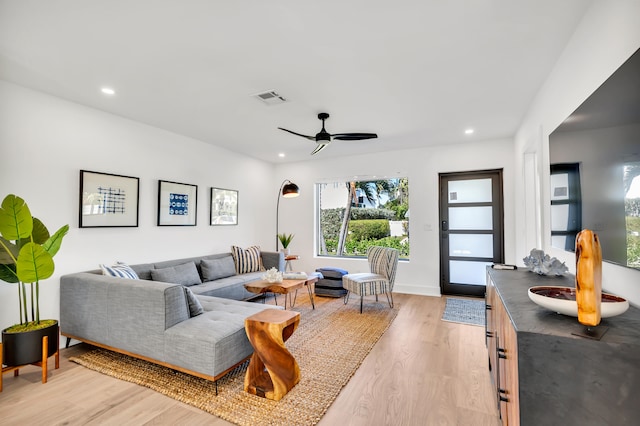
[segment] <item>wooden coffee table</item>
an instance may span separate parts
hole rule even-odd
[[[267,309],[245,319],[245,330],[254,350],[244,379],[244,390],[251,394],[278,401],[292,388],[300,381],[300,371],[298,363],[285,346],[284,342],[290,337],[298,326],[300,318],[300,312],[273,309]]]
[[[316,276],[300,279],[294,279],[284,280],[278,283],[270,283],[265,280],[254,281],[243,285],[250,292],[256,294],[272,293],[285,295],[285,300],[284,307],[287,308],[287,299],[289,299],[289,308],[293,307],[297,298],[297,290],[306,285],[312,306],[313,310],[315,307],[312,285],[319,280]]]

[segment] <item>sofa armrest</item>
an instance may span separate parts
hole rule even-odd
[[[281,252],[275,252],[261,251],[261,255],[264,268],[268,270],[274,267],[279,271],[285,271],[285,263],[284,254]]]

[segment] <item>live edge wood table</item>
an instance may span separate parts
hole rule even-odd
[[[317,276],[308,276],[310,277],[299,279],[286,279],[281,282],[271,283],[265,280],[261,280],[248,283],[243,286],[247,289],[247,291],[257,294],[272,293],[285,295],[285,300],[284,307],[287,308],[287,299],[289,299],[289,307],[291,308],[295,305],[295,301],[297,297],[297,290],[306,285],[313,310],[315,307],[312,285],[319,280]],[[293,297],[291,297],[291,293],[295,293]]]
[[[244,390],[249,393],[272,400],[279,400],[300,381],[300,369],[295,359],[287,349],[284,344],[298,327],[300,316],[300,312],[274,309],[267,309],[245,319],[245,330],[254,350],[244,379]]]

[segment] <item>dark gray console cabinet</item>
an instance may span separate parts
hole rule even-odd
[[[632,306],[622,315],[602,320],[601,325],[609,328],[600,341],[572,335],[584,328],[575,318],[552,312],[533,303],[527,295],[528,288],[535,286],[574,286],[574,276],[541,276],[525,270],[503,271],[488,269],[487,282],[487,343],[491,373],[503,424],[516,425],[595,425],[634,425],[640,423],[640,310]]]

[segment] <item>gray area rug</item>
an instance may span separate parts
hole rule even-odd
[[[481,326],[485,326],[485,301],[482,299],[476,300],[456,298],[447,297],[446,304],[442,319],[444,321],[460,323]]]

